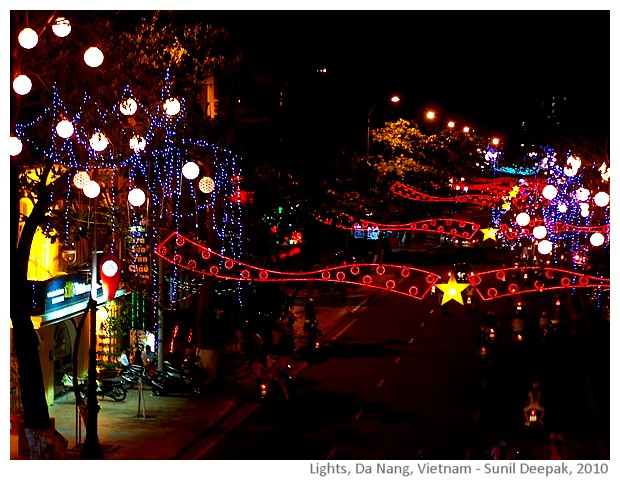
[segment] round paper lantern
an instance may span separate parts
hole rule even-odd
[[[525,212],[520,212],[516,217],[516,221],[518,225],[523,227],[528,225],[530,222],[530,216]]]
[[[553,185],[547,185],[543,188],[542,193],[543,197],[547,199],[547,200],[551,200],[557,196],[557,188]]]
[[[53,33],[59,37],[63,38],[67,36],[71,31],[71,26],[69,20],[63,17],[57,17],[55,22],[52,26]]]
[[[101,132],[97,132],[92,135],[89,141],[90,145],[95,151],[100,152],[104,150],[108,147],[109,142],[106,136]]]
[[[144,204],[146,200],[146,194],[142,189],[138,188],[133,188],[128,194],[128,200],[131,205],[138,207]]]
[[[18,41],[21,46],[26,49],[32,49],[37,45],[38,41],[38,34],[32,29],[27,27],[20,32],[18,36]]]
[[[600,207],[604,207],[608,205],[609,203],[609,196],[610,195],[605,192],[602,191],[597,193],[594,197],[594,201],[596,205]]]
[[[140,151],[145,149],[146,143],[145,139],[142,137],[138,135],[134,135],[130,140],[130,146],[134,151],[135,152]]]
[[[576,198],[580,201],[587,201],[590,195],[590,191],[587,189],[583,187],[580,188],[575,191],[576,195]]]
[[[31,91],[32,87],[32,82],[28,76],[24,75],[18,75],[13,81],[13,88],[16,93],[20,95],[26,95]]]
[[[215,188],[215,184],[212,178],[208,177],[205,176],[200,179],[198,186],[200,191],[208,194],[213,192]]]
[[[103,62],[104,56],[100,49],[96,47],[90,47],[85,51],[84,56],[84,60],[87,65],[93,68],[99,67]]]
[[[547,234],[547,230],[545,226],[541,225],[539,225],[534,228],[532,232],[534,237],[539,240],[544,238]]]
[[[538,243],[538,252],[543,255],[549,254],[552,250],[553,245],[550,241],[546,240],[543,240]]]
[[[56,129],[57,134],[61,137],[66,139],[70,137],[74,132],[74,128],[72,124],[69,120],[62,120],[57,124]]]
[[[82,189],[83,189],[89,184],[90,180],[89,174],[85,171],[80,171],[75,174],[73,179],[73,183],[77,188]]]
[[[605,237],[600,232],[596,232],[592,234],[590,238],[590,242],[592,246],[597,247],[601,245],[605,242]]]
[[[21,141],[18,137],[12,136],[11,135],[9,142],[9,151],[11,156],[15,156],[20,154],[21,153],[23,146]]]
[[[179,101],[178,100],[174,98],[170,98],[164,102],[163,109],[166,114],[170,116],[172,116],[177,115],[180,111],[181,106]]]
[[[120,103],[119,108],[119,109],[122,114],[130,116],[136,113],[138,106],[136,101],[132,98],[128,98]]]
[[[200,172],[198,165],[194,162],[189,161],[182,168],[182,173],[184,177],[190,180],[197,178]]]
[[[84,187],[83,191],[85,195],[89,198],[93,199],[97,197],[98,196],[100,192],[100,188],[99,184],[95,181],[92,180],[88,182],[88,184]]]

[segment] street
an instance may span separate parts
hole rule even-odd
[[[326,347],[322,361],[306,365],[296,377],[296,394],[291,401],[252,406],[228,425],[225,434],[220,431],[216,442],[212,437],[203,440],[209,446],[200,450],[200,458],[211,459],[447,459],[488,459],[494,443],[503,438],[517,457],[524,459],[547,459],[550,433],[563,434],[566,459],[605,459],[610,441],[601,439],[599,416],[589,383],[587,351],[574,336],[564,335],[541,342],[532,334],[522,343],[513,343],[509,334],[512,299],[492,302],[499,320],[497,345],[492,355],[484,362],[477,356],[477,337],[483,316],[491,304],[477,305],[472,310],[451,301],[442,310],[435,296],[416,301],[385,293],[368,302]],[[532,380],[542,381],[547,413],[544,426],[539,429],[524,427],[523,411]],[[529,302],[532,318],[546,299],[540,297]]]

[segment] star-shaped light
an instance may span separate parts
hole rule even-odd
[[[441,304],[442,305],[452,299],[462,304],[464,304],[461,292],[467,288],[471,284],[467,283],[458,283],[455,278],[451,276],[446,284],[436,284],[437,288],[438,288],[444,293]]]
[[[518,185],[514,185],[509,193],[509,197],[512,198],[516,198],[517,194],[518,195],[520,188]]]
[[[484,241],[488,239],[497,240],[496,235],[498,231],[498,229],[492,227],[488,227],[490,228],[481,229],[484,235],[483,240]]]

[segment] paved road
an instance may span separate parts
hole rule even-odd
[[[453,302],[443,312],[432,299],[417,302],[391,295],[383,295],[370,302],[353,317],[354,322],[330,343],[324,361],[305,367],[298,375],[298,398],[287,404],[253,405],[238,413],[217,435],[205,439],[193,452],[204,459],[413,459],[487,459],[495,438],[503,435],[519,452],[521,459],[547,459],[548,436],[552,428],[565,434],[569,459],[605,459],[599,444],[583,360],[578,354],[579,346],[571,337],[547,344],[513,345],[503,325],[494,368],[485,368],[476,355],[476,340],[481,316]],[[533,374],[543,378],[548,399],[548,427],[534,433],[522,426],[522,410]]]

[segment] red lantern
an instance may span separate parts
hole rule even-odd
[[[119,259],[110,253],[106,253],[101,259],[100,264],[100,272],[103,292],[107,300],[111,300],[115,297],[120,281],[120,269],[121,265]]]

